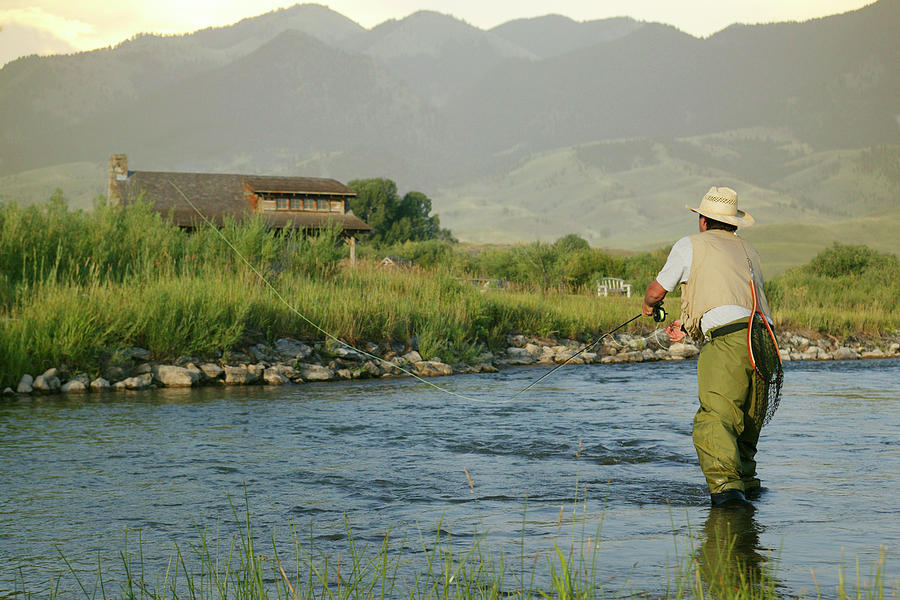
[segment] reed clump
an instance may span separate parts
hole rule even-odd
[[[267,541],[256,533],[248,507],[241,516],[236,509],[230,535],[197,527],[195,542],[186,546],[176,543],[168,558],[148,566],[145,558],[155,553],[144,545],[139,532],[137,548],[126,546],[116,567],[99,563],[94,570],[76,569],[62,553],[59,568],[39,594],[31,590],[22,571],[12,596],[30,600],[34,598],[78,598],[246,600],[584,600],[630,597],[670,600],[772,600],[794,596],[777,582],[777,563],[761,568],[745,563],[735,550],[735,537],[724,536],[697,549],[691,541],[652,581],[637,581],[604,571],[600,526],[589,536],[584,516],[571,518],[572,536],[565,550],[554,540],[548,549],[526,556],[524,535],[515,561],[489,549],[487,533],[477,531],[460,542],[439,519],[433,539],[394,538],[389,530],[381,538],[360,543],[346,519],[343,533],[328,537],[341,539],[341,548],[332,543],[322,548],[311,524],[306,531],[289,522],[287,539],[280,539],[274,532]],[[836,596],[828,589],[824,596],[843,599],[872,600],[891,597],[891,585],[899,586],[885,577],[885,560],[883,552],[867,571],[857,562],[850,578],[839,566]],[[817,598],[824,597],[813,575]]]

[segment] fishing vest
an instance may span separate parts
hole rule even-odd
[[[694,340],[702,339],[701,318],[708,311],[719,306],[736,305],[752,310],[752,298],[750,286],[750,271],[748,257],[752,264],[759,310],[771,321],[771,314],[763,289],[762,272],[759,255],[755,249],[732,232],[721,230],[709,230],[689,237],[692,245],[692,259],[688,281],[682,284],[682,300],[681,307],[683,327]]]

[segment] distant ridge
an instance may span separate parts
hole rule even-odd
[[[439,12],[423,11],[367,29],[322,5],[296,5],[221,27],[175,36],[140,35],[113,48],[62,56],[22,58],[0,68],[0,175],[19,198],[0,188],[0,200],[39,201],[47,185],[28,185],[34,176],[72,181],[73,163],[102,165],[111,152],[125,152],[143,169],[325,176],[344,181],[360,177],[388,176],[402,186],[427,190],[443,222],[459,239],[548,239],[573,231],[592,242],[637,246],[664,238],[657,221],[713,183],[733,184],[773,218],[820,224],[847,218],[847,206],[865,214],[896,207],[900,183],[900,1],[882,0],[859,10],[800,23],[734,25],[702,40],[666,25],[623,18],[579,22],[557,15],[511,21],[486,31]],[[74,189],[93,190],[81,180]],[[89,207],[90,197],[73,199]]]
[[[493,28],[491,32],[529,51],[536,57],[547,58],[567,53],[576,49],[614,40],[623,37],[644,25],[629,17],[621,17],[582,22],[577,22],[567,17],[553,14],[540,17],[513,20]]]

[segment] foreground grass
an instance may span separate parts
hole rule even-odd
[[[530,599],[585,600],[628,597],[680,600],[715,598],[722,600],[769,600],[795,596],[777,584],[777,564],[763,568],[745,563],[735,552],[735,537],[721,531],[697,548],[691,542],[654,583],[631,582],[629,577],[615,586],[603,568],[599,521],[596,531],[586,531],[585,521],[572,517],[573,540],[563,549],[555,542],[545,551],[525,556],[524,521],[520,555],[512,557],[490,551],[483,533],[461,543],[438,521],[434,539],[396,540],[388,533],[374,545],[357,542],[349,525],[345,523],[344,549],[327,551],[317,546],[311,527],[306,534],[289,524],[289,540],[280,546],[274,534],[269,542],[260,542],[248,510],[241,516],[235,515],[234,532],[224,544],[205,530],[198,530],[198,541],[185,551],[177,543],[164,569],[154,572],[145,565],[143,542],[121,553],[120,577],[111,576],[108,565],[99,564],[94,572],[76,571],[65,556],[60,554],[60,571],[39,594],[30,590],[22,577],[13,593],[19,598],[110,598],[159,600],[184,598],[214,600],[240,599],[345,600],[470,600]],[[858,563],[849,580],[841,566],[836,590],[825,590],[825,596],[846,600],[879,600],[891,596],[890,582],[885,581],[883,555],[864,575]]]

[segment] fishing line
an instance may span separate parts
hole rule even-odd
[[[486,402],[487,400],[458,393],[429,381],[407,369],[383,358],[356,347],[351,344],[340,339],[311,320],[285,299],[277,289],[231,242],[199,209],[189,198],[171,179],[167,179],[168,183],[178,192],[185,201],[200,217],[228,246],[242,261],[272,292],[288,309],[299,317],[306,323],[328,339],[336,343],[389,366],[432,388],[461,399],[476,402]],[[582,354],[594,348],[603,339],[621,329],[642,316],[640,313],[606,333],[601,335],[591,344],[583,348],[571,356],[562,363],[507,399],[514,400]],[[653,317],[656,322],[664,321],[667,315],[660,302],[653,310]]]
[[[257,275],[260,279],[285,306],[305,322],[327,338],[343,346],[353,350],[363,355],[388,365],[393,368],[397,369],[427,386],[465,400],[480,402],[484,400],[458,393],[433,383],[421,377],[413,372],[383,358],[356,347],[340,339],[309,319],[283,297],[282,295],[266,277],[256,269],[230,241],[198,208],[178,186],[172,180],[166,179],[172,186],[211,229],[215,231],[253,273]]]
[[[608,336],[614,333],[642,316],[641,312],[606,333],[601,335],[591,344],[583,348],[530,384],[509,398],[512,400],[529,390],[542,381],[563,367],[578,356],[594,348],[601,341]],[[660,303],[654,307],[652,316],[656,322],[661,322],[665,320],[666,316],[665,310]]]

